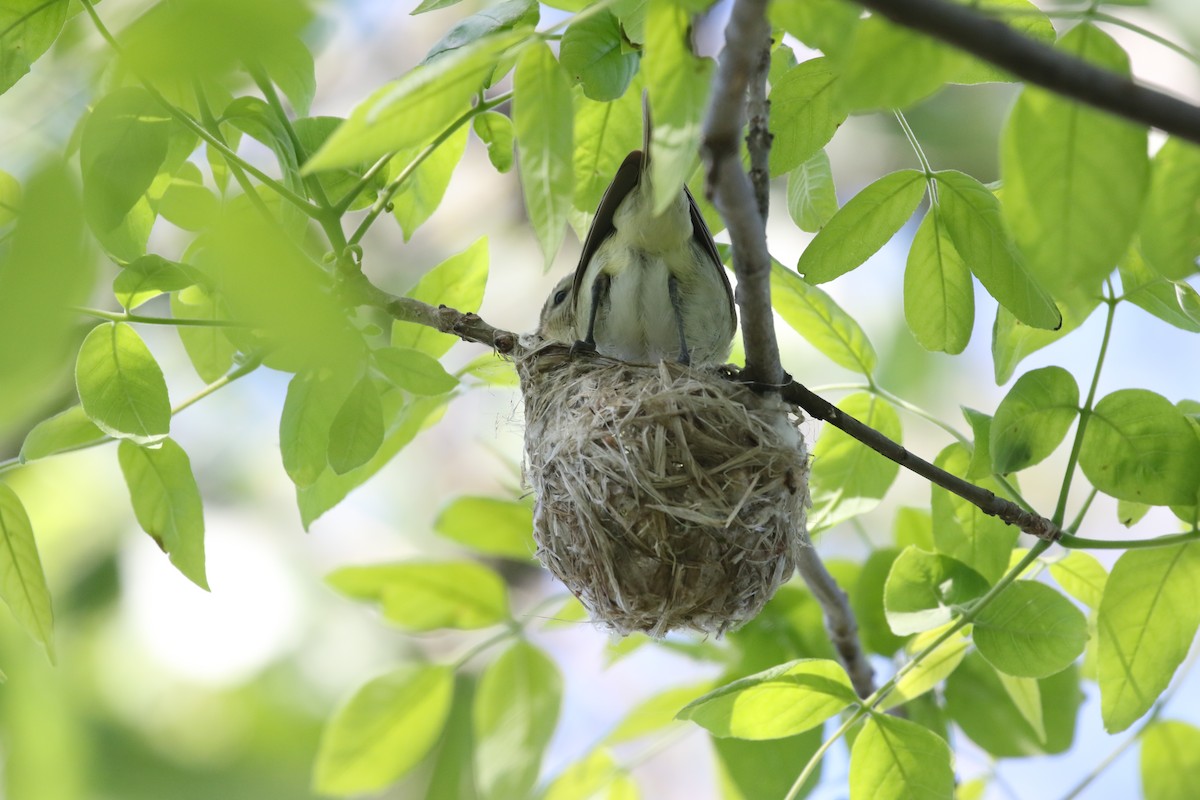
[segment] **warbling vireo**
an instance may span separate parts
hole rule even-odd
[[[543,307],[539,332],[546,338],[564,342],[573,338],[575,350],[592,350],[624,361],[651,363],[668,358],[695,365],[718,363],[727,358],[736,324],[733,293],[713,239],[690,192],[684,186],[664,212],[653,216],[653,193],[649,168],[650,119],[648,105],[643,95],[643,149],[628,154],[602,198],[583,247],[581,258],[573,276],[568,276],[557,284]]]

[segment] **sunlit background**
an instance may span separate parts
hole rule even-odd
[[[422,434],[371,481],[304,532],[278,452],[278,423],[288,375],[262,369],[181,414],[171,432],[190,455],[205,503],[210,594],[187,582],[136,524],[112,445],[49,460],[5,475],[29,509],[56,604],[58,665],[54,668],[5,612],[0,612],[0,665],[9,679],[0,689],[0,795],[11,800],[242,800],[309,798],[309,772],[321,724],[336,703],[367,679],[422,651],[450,659],[478,640],[470,634],[407,636],[326,587],[323,576],[342,565],[461,553],[432,530],[439,509],[462,493],[512,497],[519,486],[522,426],[517,392],[479,388],[453,401],[443,422]],[[524,214],[515,173],[497,174],[474,138],[438,212],[406,243],[388,220],[374,227],[365,243],[365,269],[382,287],[400,293],[443,259],[486,236],[492,263],[482,316],[502,329],[530,330],[548,289],[577,259],[579,243],[571,236],[549,274]],[[954,358],[922,352],[905,327],[901,308],[902,269],[913,224],[866,264],[825,288],[863,325],[881,356],[880,384],[966,432],[959,406],[991,411],[1006,391],[993,380],[989,336],[996,303],[980,290],[972,344]],[[530,635],[551,653],[564,673],[566,691],[559,728],[542,769],[550,776],[587,751],[639,700],[661,689],[715,676],[716,670],[658,648],[643,648],[608,665],[613,641],[584,622],[547,629],[535,621]],[[312,114],[344,115],[375,87],[411,68],[454,22],[484,4],[468,2],[412,18],[410,0],[350,0],[320,4],[321,24],[310,33],[317,59],[318,91]],[[95,67],[108,56],[84,14],[72,19],[57,47],[0,100],[0,169],[23,176],[41,156],[60,154],[93,93]],[[907,114],[935,169],[959,168],[987,181],[997,179],[996,138],[1015,88],[993,85],[948,89]],[[1200,397],[1200,343],[1124,303],[1099,393],[1132,386],[1151,388],[1174,401]],[[706,734],[692,726],[620,749],[647,798],[705,800],[719,796]],[[1126,737],[1103,734],[1094,685],[1088,683],[1075,746],[1068,755],[1004,761],[987,797],[1061,797]],[[912,151],[891,116],[849,118],[828,149],[842,202],[885,172],[917,165]],[[897,505],[929,505],[928,485],[903,473],[885,503],[858,523],[829,530],[817,544],[827,559],[862,559],[870,543],[888,544]],[[1131,55],[1136,75],[1194,102],[1200,101],[1200,72],[1196,64],[1147,39],[1106,26]],[[863,379],[833,365],[781,324],[785,366],[797,379],[835,399]],[[1024,361],[1022,369],[1059,363],[1087,385],[1100,343],[1101,313],[1078,331]],[[202,388],[173,330],[144,326],[140,331],[164,368],[174,403]],[[1186,0],[1120,11],[1123,16],[1173,41],[1188,43],[1182,20],[1196,15]],[[792,265],[810,238],[791,225],[779,183],[769,231],[772,254]],[[557,607],[542,601],[564,590],[539,569],[515,571],[517,613]],[[1081,797],[1124,798],[1138,793],[1134,748]],[[944,432],[912,414],[904,414],[905,445],[929,459],[951,440]],[[1066,457],[1058,453],[1023,485],[1036,507],[1052,505]],[[838,746],[826,761],[825,781],[813,797],[846,797],[846,752]],[[1200,682],[1191,676],[1164,715],[1200,724]],[[1116,521],[1115,503],[1100,499],[1084,527],[1088,537],[1127,535]],[[991,771],[989,758],[963,738],[956,742],[960,777]],[[105,0],[99,11],[114,30],[136,17],[149,2]],[[1171,514],[1153,512],[1137,530],[1149,536],[1179,529]],[[182,240],[160,219],[150,247],[171,254]],[[724,2],[709,17],[699,39],[719,48]],[[479,346],[458,344],[446,360],[452,369],[480,355]],[[271,156],[248,143],[243,152],[267,168]],[[0,442],[0,458],[15,454],[17,442]],[[402,784],[384,796],[411,797]],[[562,14],[544,9],[543,26]],[[878,659],[881,676],[894,667]]]

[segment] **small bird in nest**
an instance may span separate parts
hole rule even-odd
[[[734,296],[711,234],[691,193],[685,185],[662,213],[653,214],[653,189],[649,170],[651,125],[648,102],[643,94],[643,149],[628,154],[603,196],[585,241],[578,267],[555,286],[542,310],[538,332],[545,339],[571,344],[574,352],[594,352],[628,362],[651,363],[670,358],[695,366],[721,363],[727,358],[736,326]]]

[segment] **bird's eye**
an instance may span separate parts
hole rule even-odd
[[[569,293],[569,290],[564,288],[555,293],[553,301],[554,305],[559,305],[565,300]]]

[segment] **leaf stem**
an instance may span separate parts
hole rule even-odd
[[[1195,529],[1182,533],[1165,535],[1144,539],[1104,540],[1079,537],[1069,534],[1064,534],[1059,541],[1063,546],[1072,549],[1119,550],[1148,549],[1180,545],[1200,541],[1200,529]]]
[[[151,317],[134,314],[127,312],[114,312],[88,307],[72,307],[73,311],[89,316],[116,322],[125,322],[139,324],[148,324],[165,325],[181,327],[220,327],[247,328],[252,326],[245,323],[225,320]]]
[[[1058,501],[1052,520],[1057,525],[1061,527],[1065,517],[1067,501],[1088,422],[1091,415],[1102,367],[1105,360],[1110,340],[1117,303],[1113,295],[1111,281],[1107,287],[1108,293],[1103,301],[1108,305],[1104,331],[1089,391],[1084,404],[1080,411],[1080,417],[1072,447],[1066,467]]]
[[[924,174],[930,192],[931,202],[936,204],[937,198],[936,183],[933,177],[933,170],[919,141],[902,111],[898,109],[893,109],[893,113],[915,153]]]
[[[398,190],[428,156],[463,125],[478,115],[508,101],[513,96],[511,91],[497,96],[470,109],[454,121],[432,141],[418,152],[410,163],[394,178],[385,187],[371,207],[368,213],[348,240],[348,246],[358,245],[375,220],[385,211]],[[347,197],[352,199],[360,189],[356,186]],[[338,205],[347,201],[345,197]]]

